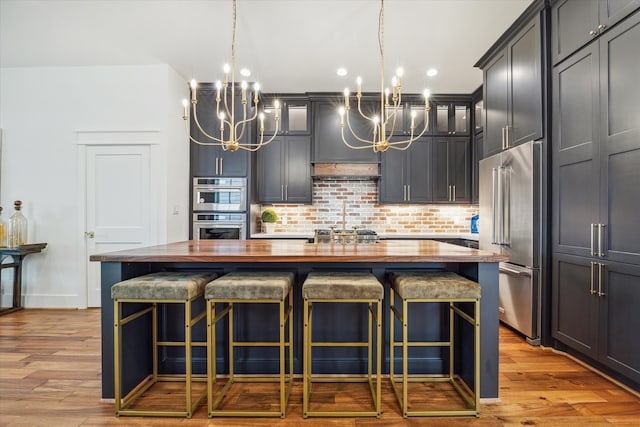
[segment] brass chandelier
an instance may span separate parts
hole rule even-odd
[[[191,101],[194,123],[207,140],[203,141],[196,140],[189,132],[189,101],[183,99],[183,118],[187,132],[191,141],[200,145],[220,146],[224,150],[235,151],[239,149],[250,151],[256,151],[265,145],[274,140],[278,131],[280,115],[280,106],[278,100],[274,102],[274,114],[275,128],[274,133],[268,140],[264,141],[264,113],[259,114],[260,121],[258,142],[254,143],[248,141],[242,142],[247,125],[258,117],[259,93],[259,84],[255,83],[253,87],[253,113],[247,118],[250,105],[247,95],[248,83],[243,80],[240,85],[242,109],[242,119],[236,121],[236,104],[235,57],[236,13],[236,0],[233,0],[233,20],[232,29],[231,64],[225,64],[223,68],[224,74],[224,81],[216,80],[216,116],[219,121],[219,137],[213,136],[211,131],[205,131],[200,124],[197,113],[197,82],[193,78],[190,83],[191,91]],[[221,109],[221,100],[223,104]]]
[[[402,80],[403,72],[401,68],[396,71],[396,75],[392,79],[392,91],[385,89],[384,74],[384,0],[381,1],[378,24],[378,40],[381,59],[381,87],[379,111],[379,115],[369,116],[363,113],[361,106],[362,90],[361,91],[362,81],[361,77],[357,77],[357,90],[356,97],[358,114],[371,123],[373,131],[368,139],[359,135],[353,130],[350,120],[350,91],[346,87],[344,91],[344,105],[339,108],[341,133],[344,144],[353,149],[371,149],[375,152],[383,152],[390,148],[397,150],[405,150],[428,130],[429,122],[429,90],[424,90],[424,126],[419,134],[415,135],[417,111],[411,110],[410,134],[408,139],[395,140],[394,134],[399,116],[403,118],[399,112],[402,108]],[[345,137],[345,121],[350,134],[355,139],[354,143],[349,143]],[[391,94],[391,102],[389,98]]]

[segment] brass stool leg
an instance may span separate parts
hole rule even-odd
[[[380,417],[381,413],[381,376],[382,342],[382,301],[378,300],[377,304],[376,335],[376,380],[376,405],[377,417]]]
[[[114,390],[115,406],[116,416],[118,416],[121,409],[121,371],[120,348],[120,304],[118,300],[114,300],[114,386],[115,384]]]
[[[403,390],[402,407],[403,417],[408,417],[408,303],[406,299],[402,298],[402,337],[403,341],[402,346],[402,354]]]
[[[279,378],[280,390],[280,406],[281,418],[285,418],[285,397],[286,393],[284,377],[285,373],[285,308],[285,302],[283,299],[279,304],[279,316],[280,320],[279,327],[279,372],[280,380]]]
[[[210,299],[207,303],[207,377],[207,404],[208,414],[213,410],[213,392],[216,379],[216,354],[215,325],[214,320],[216,315],[215,308],[215,303]]]
[[[303,348],[303,417],[307,419],[307,415],[309,408],[310,381],[311,369],[311,348],[310,344],[311,336],[311,320],[310,305],[309,301],[305,299],[304,302],[304,310],[303,317],[304,315]]]
[[[192,337],[190,325],[192,320],[192,311],[191,302],[187,300],[185,303],[184,315],[185,314],[184,322],[185,332],[185,363],[186,397],[187,418],[191,418],[193,412],[192,397]]]

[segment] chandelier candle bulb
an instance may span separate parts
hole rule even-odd
[[[259,100],[258,96],[260,87],[258,83],[255,83],[254,86],[254,104],[256,104],[260,101]]]
[[[247,82],[243,80],[241,83],[242,95],[242,102],[244,106],[247,102]]]
[[[183,99],[183,120],[187,120],[188,118],[188,107],[189,103],[187,99]]]
[[[197,82],[194,80],[196,79],[192,79],[190,83],[191,91],[191,102],[193,103],[197,103]]]

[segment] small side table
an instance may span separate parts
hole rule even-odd
[[[0,271],[7,268],[14,268],[13,285],[13,302],[11,307],[0,307],[0,315],[7,314],[22,309],[21,298],[21,290],[22,280],[21,276],[22,272],[22,262],[27,255],[41,252],[47,245],[47,243],[37,243],[31,244],[22,245],[16,248],[0,248]],[[12,258],[13,262],[7,263],[2,263],[8,256]]]

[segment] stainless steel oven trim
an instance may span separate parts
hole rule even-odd
[[[238,228],[240,232],[239,234],[240,240],[246,240],[246,223],[242,222],[226,222],[204,221],[194,221],[192,231],[194,240],[200,240],[199,236],[200,236],[199,230],[202,228]]]
[[[193,206],[193,211],[211,211],[234,212],[244,212],[247,208],[247,185],[246,178],[194,178],[192,190]],[[223,192],[226,191],[238,192],[240,196],[238,204],[231,204],[209,203],[200,202],[200,192],[215,192],[217,191]]]

